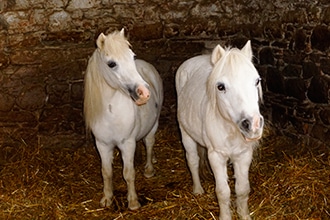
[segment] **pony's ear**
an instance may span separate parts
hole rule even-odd
[[[97,41],[96,44],[97,42],[97,47],[101,49],[103,48],[105,39],[106,37],[102,32],[98,37]]]
[[[125,31],[123,27],[120,32],[120,36],[125,37]]]
[[[252,51],[251,44],[250,40],[248,40],[244,47],[241,49],[242,53],[246,55],[250,61],[251,59],[252,61],[253,56]]]
[[[261,84],[260,82],[257,88],[259,97],[259,101],[261,104],[265,103],[263,101],[263,94]]]
[[[211,61],[213,65],[216,64],[219,59],[224,55],[225,51],[222,47],[218,44],[213,50],[211,57]]]

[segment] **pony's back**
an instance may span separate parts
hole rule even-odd
[[[197,78],[199,79],[194,81],[199,83],[200,85],[206,83],[207,79],[207,78],[211,72],[212,68],[210,55],[200,55],[189,59],[182,63],[178,69],[176,75],[176,80],[175,78],[177,94],[179,95],[181,93],[182,89],[187,83],[192,78]]]

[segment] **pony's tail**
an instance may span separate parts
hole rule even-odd
[[[209,163],[207,152],[207,150],[205,147],[199,146],[198,147],[198,153],[200,158],[199,163],[199,172],[201,179],[206,180],[211,180],[213,177],[213,173],[211,167]]]

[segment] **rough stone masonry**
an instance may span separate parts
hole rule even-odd
[[[94,42],[99,33],[107,32],[124,27],[137,56],[155,64],[165,81],[166,95],[174,95],[173,80],[176,69],[182,61],[190,57],[210,50],[217,43],[227,46],[243,46],[247,39],[251,39],[255,57],[254,61],[263,79],[264,97],[264,113],[273,126],[287,134],[317,143],[330,144],[330,124],[330,4],[328,0],[311,1],[307,0],[298,1],[284,0],[265,1],[261,0],[212,0],[204,1],[198,0],[173,1],[149,0],[0,0],[0,145],[14,145],[20,143],[50,146],[79,146],[84,144],[85,140],[84,124],[82,115],[83,77],[88,58],[95,48]]]

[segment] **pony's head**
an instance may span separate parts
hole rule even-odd
[[[217,111],[228,121],[233,122],[246,141],[258,140],[262,135],[264,120],[259,110],[259,101],[262,101],[261,79],[252,62],[252,51],[250,41],[248,41],[244,47],[240,50],[236,48],[223,49],[219,44],[214,49],[211,56],[211,61],[213,66],[213,70],[208,79],[207,86],[207,92],[213,107]]]
[[[124,28],[120,32],[116,31],[108,35],[100,34],[96,42],[97,46],[97,55],[99,59],[100,74],[103,74],[103,77],[109,86],[115,89],[120,89],[127,94],[130,95],[137,105],[142,105],[146,103],[150,97],[149,85],[142,79],[141,75],[137,71],[134,59],[135,55],[130,48],[130,45],[124,35]]]

